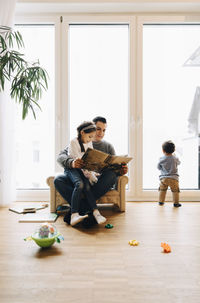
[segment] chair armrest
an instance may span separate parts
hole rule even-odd
[[[117,191],[119,192],[120,196],[120,203],[119,208],[121,212],[125,211],[125,205],[126,207],[125,201],[125,197],[126,185],[128,182],[128,177],[124,175],[118,178],[117,187]]]
[[[54,213],[55,211],[56,213],[56,190],[54,184],[54,179],[55,177],[53,176],[51,176],[47,178],[46,181],[50,188],[50,211]]]
[[[116,190],[119,191],[120,191],[123,186],[125,189],[125,187],[128,182],[128,177],[124,175],[123,176],[119,176],[117,182]]]

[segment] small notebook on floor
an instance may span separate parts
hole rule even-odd
[[[9,208],[9,212],[10,211],[20,214],[29,213],[35,213],[36,211],[36,209],[34,207],[30,208],[32,207],[28,208],[18,207],[12,207],[14,208]]]
[[[49,206],[47,205],[49,204],[42,204],[42,205],[35,207],[35,205],[33,206],[27,207],[17,206],[9,208],[9,212],[10,211],[20,214],[30,213],[34,213],[38,210],[43,209]]]
[[[26,214],[21,218],[20,218],[18,222],[22,223],[29,222],[55,222],[58,216],[57,214],[53,213],[48,213],[40,214],[34,213],[36,214]]]

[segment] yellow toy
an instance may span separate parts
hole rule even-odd
[[[139,242],[138,241],[134,239],[135,240],[131,240],[127,243],[131,246],[138,246],[139,244]]]

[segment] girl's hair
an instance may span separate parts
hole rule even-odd
[[[172,154],[175,150],[175,144],[171,141],[167,141],[163,143],[162,146],[163,151],[167,153],[168,154]]]
[[[86,133],[90,133],[96,131],[96,127],[93,122],[87,121],[82,122],[77,128],[78,136],[79,137],[77,137],[81,148],[81,152],[85,152],[85,150],[83,144],[81,140],[81,131],[85,132]]]

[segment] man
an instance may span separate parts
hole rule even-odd
[[[64,199],[70,204],[71,202],[71,198],[73,191],[73,185],[67,175],[67,168],[82,168],[83,162],[81,159],[73,159],[68,156],[68,147],[62,151],[60,153],[57,160],[60,165],[64,168],[64,174],[57,176],[54,181],[55,187]],[[122,166],[120,173],[110,169],[104,170],[98,179],[98,182],[93,185],[91,189],[94,196],[97,201],[101,197],[114,186],[117,180],[117,175],[123,175],[127,173],[127,166]],[[107,122],[105,118],[99,116],[93,119],[96,126],[96,132],[95,137],[93,143],[93,148],[112,155],[115,155],[115,151],[113,146],[109,143],[107,141],[103,140],[107,126]],[[79,212],[80,214],[84,214],[90,212],[90,207],[84,199],[82,204],[81,202],[81,208]],[[68,216],[63,219],[68,223]]]

